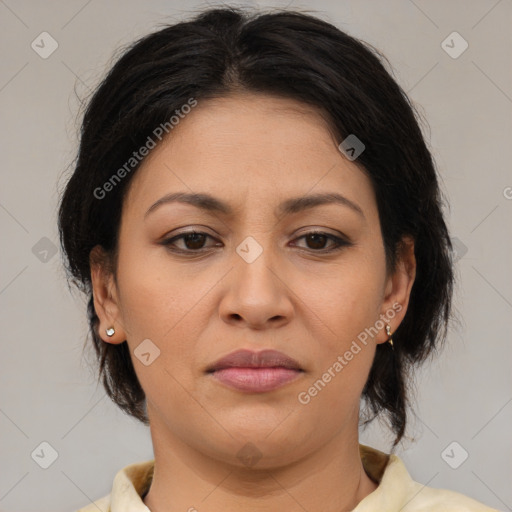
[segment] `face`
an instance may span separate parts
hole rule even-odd
[[[100,266],[92,268],[95,305],[101,324],[101,333],[114,324],[117,333],[111,338],[101,334],[105,342],[120,343],[127,340],[136,373],[145,392],[152,433],[176,447],[187,446],[222,461],[241,465],[240,452],[249,441],[256,447],[260,467],[271,467],[303,458],[328,443],[353,441],[357,434],[359,402],[378,343],[386,342],[385,323],[394,331],[404,316],[414,276],[414,258],[411,246],[393,274],[387,274],[384,248],[374,190],[365,172],[341,153],[322,118],[314,110],[292,100],[248,94],[201,102],[172,130],[171,136],[150,152],[133,178],[123,206],[119,240],[119,255],[115,279]],[[236,389],[206,370],[214,362],[238,349],[279,351],[298,362],[302,372],[284,372],[293,378],[272,389],[261,391]],[[161,200],[174,193],[206,194],[216,199],[203,208],[187,202]],[[338,194],[341,200],[328,202],[305,202],[304,198],[319,194]],[[224,208],[211,208],[218,200]]]

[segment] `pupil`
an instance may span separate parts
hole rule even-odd
[[[317,234],[311,234],[313,235],[308,235],[308,239],[311,240],[313,240],[313,244],[314,246],[317,241],[318,243],[318,239],[322,239],[320,241],[320,245],[312,248],[323,248],[324,243],[321,243],[322,241],[325,242],[325,235]]]
[[[192,249],[199,249],[202,247],[201,238],[204,238],[204,235],[196,233],[194,233],[186,235],[185,242],[187,246],[187,248]],[[192,241],[192,248],[190,245],[189,241]],[[202,240],[203,242],[204,244],[204,240]]]

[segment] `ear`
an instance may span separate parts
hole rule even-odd
[[[385,287],[384,298],[381,309],[381,319],[390,326],[391,333],[395,332],[401,323],[406,313],[410,297],[411,290],[416,276],[416,261],[414,251],[414,240],[408,236],[403,238],[399,246],[395,271],[387,278]],[[383,343],[387,341],[389,337],[384,328],[375,338],[376,343]]]
[[[117,295],[117,290],[111,265],[107,254],[101,246],[97,245],[90,252],[89,258],[91,273],[91,279],[94,307],[99,320],[98,333],[102,340],[109,343],[120,344],[126,340],[126,332],[122,324],[121,315]],[[111,337],[106,334],[106,330],[113,327],[115,331]]]

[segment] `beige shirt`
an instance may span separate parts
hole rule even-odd
[[[389,455],[370,447],[360,444],[360,453],[363,466],[367,474],[378,484],[377,488],[360,502],[352,512],[424,512],[432,511],[445,512],[500,512],[456,491],[427,487],[413,480],[409,474],[402,460],[394,454]],[[111,493],[76,512],[147,512],[151,510],[142,502],[142,497],[150,487],[154,468],[154,459],[129,465],[119,471],[115,476]]]

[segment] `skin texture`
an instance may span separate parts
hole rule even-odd
[[[153,512],[178,512],[194,507],[201,512],[277,510],[338,512],[352,509],[377,487],[362,468],[358,446],[358,418],[360,397],[372,363],[377,344],[389,339],[383,328],[306,406],[296,399],[326,372],[362,332],[399,303],[402,309],[388,322],[393,333],[405,315],[416,268],[412,241],[405,244],[395,273],[388,275],[374,191],[366,174],[340,152],[324,121],[314,109],[293,100],[253,94],[237,94],[224,98],[200,102],[146,158],[131,183],[123,208],[119,241],[119,258],[115,277],[107,271],[108,266],[95,263],[91,270],[95,308],[100,319],[100,334],[106,343],[128,343],[137,375],[145,392],[155,457],[155,471],[152,486],[144,501]],[[295,380],[272,392],[245,394],[222,385],[204,371],[209,364],[239,348],[279,350],[297,360],[305,371]],[[277,218],[274,209],[287,198],[336,191],[360,206],[364,216],[344,205],[328,204]],[[234,215],[207,212],[185,203],[162,204],[145,217],[146,211],[160,198],[171,192],[204,192],[228,202]],[[146,367],[132,352],[148,337],[160,349],[160,356]],[[250,235],[263,250],[257,259],[248,264],[235,250]],[[338,251],[324,253],[335,244],[332,240],[300,238],[314,229],[350,240]],[[211,236],[176,240],[173,246],[190,254],[176,254],[159,242],[194,229]],[[248,442],[256,447],[259,459],[252,467],[236,456]],[[117,330],[111,339],[104,332],[112,325]]]

